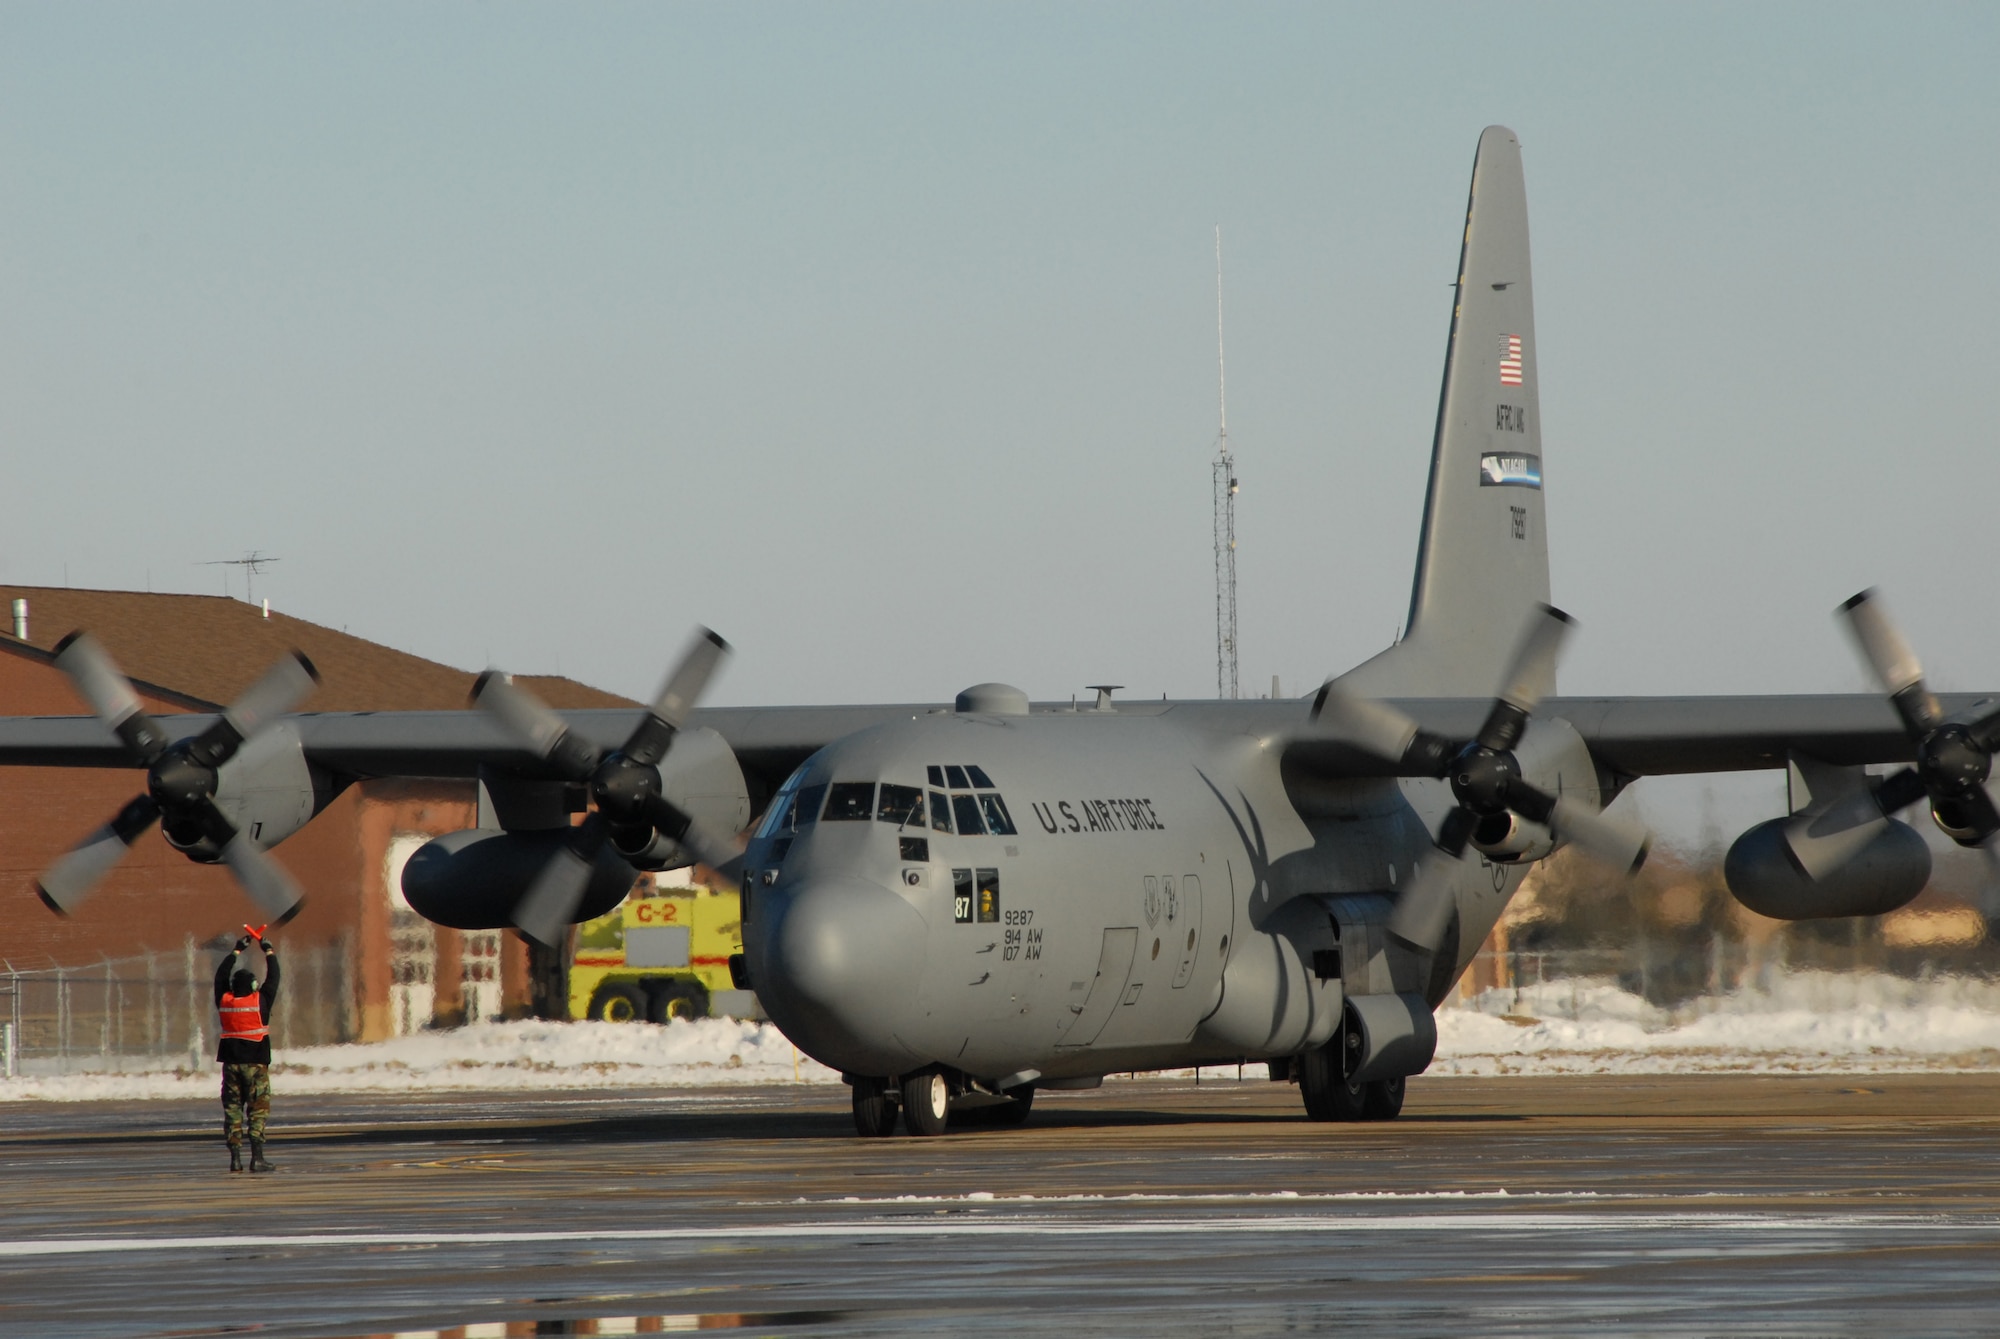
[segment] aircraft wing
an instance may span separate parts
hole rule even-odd
[[[1543,701],[1536,715],[1569,721],[1608,770],[1627,776],[1782,768],[1789,750],[1837,764],[1907,762],[1914,751],[1889,703],[1877,694],[1665,697],[1552,697]],[[308,713],[291,717],[312,762],[341,777],[473,777],[483,764],[534,774],[536,765],[488,713],[467,711]],[[894,720],[948,709],[942,703],[699,709],[688,724],[714,729],[729,743],[745,770],[772,786],[819,747],[856,731]],[[1315,736],[1304,700],[1134,703],[1121,704],[1120,711],[1181,716],[1196,728],[1282,737],[1287,763],[1327,776],[1392,776],[1394,768],[1337,741]],[[132,767],[121,743],[94,717],[0,717],[0,766]],[[1391,703],[1429,730],[1456,739],[1476,733],[1491,703],[1481,699],[1403,699]],[[563,712],[570,725],[610,750],[627,737],[641,716],[635,709]],[[172,740],[198,733],[216,717],[190,714],[154,717]],[[1991,701],[1987,695],[1955,694],[1940,697],[1948,715]]]
[[[1914,748],[1887,699],[1875,694],[1811,695],[1648,697],[1552,697],[1542,700],[1535,715],[1569,722],[1605,768],[1623,777],[1783,768],[1789,751],[1839,765],[1905,762],[1914,759]],[[1326,776],[1394,776],[1398,769],[1340,742],[1315,736],[1309,725],[1286,741],[1286,763]],[[1389,702],[1427,730],[1456,740],[1475,735],[1492,703],[1482,699],[1403,699]],[[1948,716],[1994,701],[1989,694],[1943,694],[1939,701]]]
[[[486,764],[534,775],[539,766],[492,716],[479,710],[448,711],[305,713],[290,717],[311,762],[341,777],[355,779],[395,776],[471,778]],[[912,705],[705,709],[693,711],[688,725],[714,729],[726,739],[747,771],[779,780],[822,745],[872,725],[949,707]],[[0,717],[0,766],[135,767],[126,747],[93,716]],[[644,713],[635,709],[565,711],[561,714],[571,727],[609,751],[626,740]],[[211,714],[155,715],[154,719],[172,742],[202,733],[218,718]]]

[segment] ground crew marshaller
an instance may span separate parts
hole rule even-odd
[[[242,1152],[246,1132],[251,1148],[250,1172],[263,1173],[275,1170],[264,1156],[265,1127],[270,1103],[269,1066],[271,1055],[268,1026],[279,983],[280,971],[275,949],[254,931],[240,938],[218,967],[213,986],[222,1030],[216,1059],[222,1064],[221,1102],[232,1173],[244,1171]],[[254,941],[262,949],[266,975],[260,987],[251,971],[237,964]]]

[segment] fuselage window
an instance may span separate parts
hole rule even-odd
[[[967,794],[956,794],[951,797],[957,830],[960,835],[979,835],[984,833],[985,829],[981,818],[979,806],[974,796]]]
[[[955,790],[972,789],[963,768],[957,765],[946,765],[945,770],[949,788]]]
[[[935,791],[930,793],[929,799],[932,828],[939,832],[950,833],[952,829],[949,801],[945,795]]]
[[[881,788],[876,817],[881,821],[903,826],[912,825],[922,826],[924,822],[924,797],[921,788],[896,784],[884,783]]]
[[[867,821],[873,816],[875,784],[871,782],[843,782],[831,784],[823,818],[827,821]]]
[[[974,905],[974,882],[972,869],[952,869],[954,888],[954,920],[958,923],[973,923]]]
[[[994,784],[988,775],[979,767],[975,765],[967,765],[965,769],[974,788],[983,789],[994,789]]]
[[[1000,921],[1000,894],[998,869],[977,869],[976,906],[976,920],[982,923],[996,923]]]
[[[810,825],[816,821],[827,787],[824,783],[801,787],[792,808],[790,829],[796,831]]]
[[[978,796],[978,800],[983,812],[989,831],[996,835],[1016,835],[1016,829],[1001,797],[996,793],[985,793]]]
[[[927,777],[930,786],[942,789],[946,784],[942,767],[938,765],[928,765],[927,770]]]

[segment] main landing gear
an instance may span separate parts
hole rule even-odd
[[[999,1094],[982,1091],[939,1068],[930,1068],[893,1080],[850,1075],[853,1115],[857,1132],[864,1137],[887,1137],[895,1132],[899,1112],[908,1135],[931,1136],[945,1133],[948,1127],[1018,1125],[1025,1120],[1033,1103],[1033,1087],[1021,1087]]]
[[[1400,1076],[1391,1079],[1357,1082],[1345,1078],[1340,1035],[1294,1060],[1300,1089],[1308,1118],[1317,1121],[1393,1120],[1402,1110],[1407,1080]]]

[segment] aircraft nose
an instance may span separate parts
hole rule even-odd
[[[793,890],[770,933],[765,961],[767,979],[758,979],[759,999],[787,1036],[816,1058],[853,1074],[884,1075],[899,1073],[917,1058],[896,1037],[902,1011],[915,1006],[927,929],[921,916],[901,897],[884,887],[861,880],[811,882]]]

